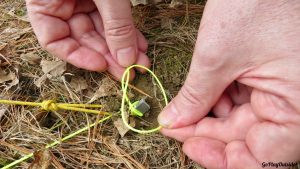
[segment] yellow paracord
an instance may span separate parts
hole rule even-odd
[[[132,65],[126,69],[122,77],[122,81],[121,82],[123,95],[122,97],[121,110],[121,114],[123,122],[126,126],[127,127],[131,130],[141,134],[145,134],[155,132],[161,129],[163,127],[159,126],[156,128],[151,129],[147,130],[140,130],[133,127],[128,124],[128,120],[125,115],[126,115],[125,104],[125,100],[131,109],[132,105],[132,104],[127,95],[128,86],[130,77],[130,70],[133,68],[140,68],[144,69],[150,73],[156,81],[161,91],[164,98],[165,104],[166,106],[168,103],[168,102],[166,94],[161,82],[160,81],[156,75],[151,70],[144,66],[140,65]]]
[[[56,111],[61,109],[82,112],[95,114],[108,115],[108,116],[94,123],[76,131],[61,139],[53,142],[45,146],[45,149],[51,148],[59,144],[68,139],[72,138],[81,133],[85,131],[99,123],[106,121],[112,117],[112,113],[97,111],[99,110],[87,109],[88,108],[101,108],[103,105],[91,104],[77,104],[61,103],[57,103],[53,100],[46,100],[42,102],[26,102],[22,101],[4,100],[0,100],[0,104],[20,105],[27,106],[33,106],[40,107],[44,110],[49,111]],[[132,65],[126,69],[122,77],[122,81],[121,82],[123,94],[121,108],[121,115],[124,123],[129,129],[138,133],[145,134],[155,132],[161,129],[161,125],[156,128],[147,130],[141,130],[134,128],[128,124],[127,120],[125,116],[126,111],[125,110],[125,100],[128,104],[130,108],[132,105],[127,95],[127,91],[129,83],[129,74],[131,69],[136,67],[141,68],[146,70],[153,76],[160,88],[164,98],[166,106],[168,103],[167,97],[163,87],[160,81],[154,73],[149,69],[143,66],[139,65]],[[28,159],[33,157],[33,152],[1,168],[2,169],[7,169],[12,167]]]

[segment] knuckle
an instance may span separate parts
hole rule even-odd
[[[202,99],[199,98],[199,96],[193,87],[188,85],[184,85],[180,91],[180,94],[185,101],[185,102],[191,104],[189,105],[200,106],[204,104],[202,103],[201,102]]]
[[[134,35],[134,31],[135,29],[133,24],[131,20],[123,19],[121,20],[114,20],[108,21],[104,23],[105,27],[105,31],[107,36],[116,40],[120,41],[128,38]]]

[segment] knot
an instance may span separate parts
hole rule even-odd
[[[41,104],[42,109],[48,111],[57,111],[59,108],[54,100],[45,100],[47,101],[43,101]]]

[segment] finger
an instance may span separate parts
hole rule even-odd
[[[93,71],[102,71],[106,70],[107,66],[105,59],[98,53],[94,51],[80,45],[77,41],[70,37],[71,31],[70,33],[69,26],[65,22],[55,17],[51,17],[43,14],[39,14],[39,18],[32,17],[32,21],[33,25],[37,26],[35,32],[43,48],[47,49],[51,53],[64,60],[80,68],[81,68]],[[56,27],[52,26],[56,25]]]
[[[74,5],[67,3],[67,1],[60,0],[56,1],[51,1],[48,3],[44,1],[34,0],[26,0],[26,4],[30,21],[36,35],[42,47],[46,47],[50,43],[68,37],[70,33],[68,25],[64,20],[70,18],[72,14],[72,9]],[[64,8],[64,12],[60,10]]]
[[[89,14],[94,24],[94,26],[96,30],[102,37],[103,38],[105,39],[105,33],[103,24],[102,19],[98,11],[95,11]]]
[[[185,127],[172,129],[166,129],[162,130],[162,133],[167,136],[174,138],[180,141],[185,141],[187,138],[196,136],[203,137],[207,137],[219,140],[226,143],[230,142],[234,140],[246,140],[246,135],[250,129],[258,120],[253,113],[249,104],[242,106],[238,108],[233,112],[231,112],[229,118],[218,118],[206,117],[204,118],[196,124]]]
[[[258,162],[249,149],[244,141],[234,141],[227,144],[227,145],[225,149],[226,159],[226,165],[228,169],[236,169],[253,168],[260,169],[265,168]],[[243,157],[242,159],[241,161],[241,157]]]
[[[98,32],[96,32],[93,26],[93,22],[91,18],[87,15],[79,14],[77,14],[69,20],[69,24],[71,29],[72,35],[76,40],[80,42],[80,44],[89,48],[97,52],[102,56],[104,56],[108,64],[108,72],[113,75],[113,77],[117,80],[121,80],[121,78],[125,70],[125,69],[113,60],[111,55],[109,53],[108,48],[105,41]],[[130,80],[132,80],[133,79],[135,75],[133,69],[130,73]]]
[[[293,125],[278,125],[274,123],[268,122],[264,122],[254,126],[248,133],[246,141],[249,148],[256,158],[262,162],[276,161],[285,162],[295,162],[300,160],[300,155],[299,151],[300,141],[299,137],[294,134],[299,131],[299,125],[297,128]],[[276,151],[273,151],[275,147]]]
[[[223,118],[228,117],[233,108],[233,104],[231,100],[231,99],[226,92],[224,92],[216,104],[213,108],[213,112],[215,116],[219,118]]]
[[[71,32],[71,36],[81,43],[81,45],[86,46],[100,53],[102,56],[107,54],[109,52],[108,49],[106,42],[95,30],[93,23],[91,19],[88,15],[80,14],[76,14],[68,21],[70,28]]]
[[[105,41],[98,32],[96,32],[93,25],[93,21],[91,19],[88,15],[78,14],[77,14],[68,21],[71,29],[72,35],[76,40],[80,42],[80,44],[87,47],[92,50],[96,51],[100,55],[104,57],[108,64],[108,66],[107,71],[112,74],[115,79],[117,80],[121,80],[121,78],[125,69],[113,60],[111,55],[109,53],[108,48]],[[131,81],[134,77],[134,71],[130,71],[130,79]]]
[[[240,141],[236,141],[232,142],[227,145],[220,141],[208,138],[202,137],[195,137],[191,138],[184,142],[183,150],[190,158],[206,168],[213,169],[236,169],[253,168],[257,168],[257,169],[261,168],[260,164],[257,162],[248,149],[245,143]]]
[[[48,44],[46,48],[49,52],[57,56],[61,59],[66,61],[77,67],[88,70],[102,72],[106,70],[107,66],[107,64],[104,58],[98,53],[92,50],[91,49],[80,45],[78,42],[71,38],[64,38],[63,40],[59,40]]]
[[[65,20],[69,19],[72,15],[75,7],[75,0],[60,0],[50,1],[32,0],[26,0],[26,7],[27,7],[30,20],[34,23],[39,20],[40,14],[45,15],[52,16]],[[36,25],[34,24],[34,27],[40,25]],[[56,25],[53,25],[53,27],[54,29]]]
[[[147,51],[148,47],[148,43],[143,34],[137,29],[136,29],[138,41],[138,44],[139,50],[145,53]]]
[[[299,113],[286,101],[284,97],[277,96],[272,94],[268,92],[264,92],[260,90],[254,89],[251,97],[253,109],[258,117],[262,122],[254,126],[250,129],[246,138],[247,143],[251,152],[256,155],[256,159],[263,161],[272,161],[291,162],[300,160],[300,136],[294,133],[299,132],[300,128],[299,122],[300,118]],[[274,151],[274,147],[276,147],[276,151]]]
[[[76,4],[74,9],[74,13],[88,13],[94,11],[96,8],[95,3],[91,0],[76,0]]]
[[[107,71],[111,74],[112,74],[115,80],[121,81],[123,74],[125,71],[125,69],[121,66],[112,58],[111,54],[108,54],[104,56],[109,65]],[[134,78],[135,76],[135,72],[132,68],[130,71],[129,79],[131,82]]]
[[[227,119],[223,118],[215,118],[207,117],[202,120],[198,123],[197,122],[197,127],[195,133],[196,136],[199,136],[208,137],[220,140],[227,143],[232,141],[235,140],[244,140],[246,139],[246,135],[251,127],[256,123],[258,122],[258,120],[251,108],[250,104],[245,104],[235,109],[235,111],[230,113],[230,115]]]
[[[220,54],[216,53],[208,53],[202,48],[206,48],[205,47],[200,40],[199,36],[196,46],[191,65],[190,70],[184,85],[181,89],[178,94],[171,102],[163,111],[159,116],[158,120],[162,126],[172,128],[176,128],[192,124],[198,121],[206,115],[219,99],[219,98],[228,85],[235,79],[237,74],[231,72],[238,67],[233,65],[237,62],[231,62],[229,57],[224,57]],[[237,69],[236,72],[240,72]]]
[[[160,130],[161,133],[166,136],[169,137],[176,139],[178,141],[183,142],[191,137],[194,137],[195,135],[196,127],[195,123],[194,125],[187,126],[182,128],[177,128],[173,129],[163,128]]]
[[[224,169],[226,168],[225,157],[225,152],[224,154],[226,144],[220,141],[203,137],[194,137],[185,141],[183,145],[183,150],[186,155],[194,161],[198,163],[202,166],[206,168],[213,169]]]
[[[135,63],[136,61],[138,48],[137,45],[137,37],[136,30],[134,26],[132,17],[131,12],[131,6],[129,0],[121,0],[123,1],[115,0],[103,0],[99,1],[94,1],[96,5],[100,12],[103,22],[105,33],[105,37],[112,55],[119,64],[126,67]]]
[[[89,49],[85,47],[81,47],[77,41],[70,37],[70,30],[68,24],[64,20],[68,19],[71,17],[75,3],[76,2],[71,0],[65,1],[49,1],[49,2],[34,0],[26,0],[27,5],[29,17],[35,33],[42,47],[46,49],[51,53],[68,62],[78,67],[94,71],[104,71],[107,65],[105,59],[96,52]]]
[[[251,92],[249,91],[249,87],[248,87],[245,85],[237,82],[233,82],[226,90],[234,104],[235,105],[240,105],[245,103],[249,103],[250,101],[250,96]]]
[[[148,56],[144,53],[139,51],[138,58],[136,64],[145,66],[145,67],[149,68],[151,64],[149,59]],[[146,71],[145,69],[137,68],[138,71],[142,73],[145,73]]]
[[[102,21],[102,19],[98,11],[95,11],[91,13],[90,16],[95,26],[96,31],[105,39],[105,34],[104,27]],[[136,29],[138,41],[138,46],[139,50],[145,53],[147,51],[148,47],[148,43],[147,41],[141,32],[137,29]]]

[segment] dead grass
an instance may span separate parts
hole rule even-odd
[[[39,61],[52,61],[56,63],[57,59],[42,49],[39,45],[27,19],[25,7],[23,0],[1,0],[0,8],[0,75],[9,79],[0,83],[1,92],[0,98],[28,101],[40,101],[48,99],[55,99],[59,102],[80,103],[92,102],[105,105],[104,110],[116,113],[113,119],[97,126],[86,132],[57,146],[46,153],[52,157],[50,168],[127,168],[134,169],[138,168],[169,169],[177,168],[184,169],[201,169],[201,167],[189,160],[183,153],[181,149],[181,144],[158,133],[149,135],[140,135],[129,131],[122,139],[113,123],[119,117],[118,112],[120,108],[121,95],[120,84],[112,80],[108,75],[85,71],[69,65],[62,73],[49,71],[45,74]],[[156,5],[140,6],[134,8],[134,14],[137,27],[144,33],[149,42],[148,56],[152,59],[153,69],[165,86],[169,98],[173,98],[181,87],[187,74],[199,24],[204,4],[202,0],[191,0],[182,6],[175,9],[169,8],[167,2]],[[0,167],[5,165],[31,152],[43,151],[45,145],[85,126],[89,123],[95,122],[98,117],[94,115],[88,115],[81,113],[62,111],[56,113],[44,112],[37,108],[0,105]],[[146,75],[137,77],[133,83],[135,87],[155,98],[150,101],[154,108],[145,120],[135,119],[138,126],[147,128],[156,125],[156,117],[163,105],[159,92],[150,76]],[[36,161],[32,159],[20,164],[18,168],[32,168]],[[145,96],[131,87],[130,96],[136,99]],[[45,79],[40,78],[47,75]],[[11,76],[7,77],[10,72]]]

